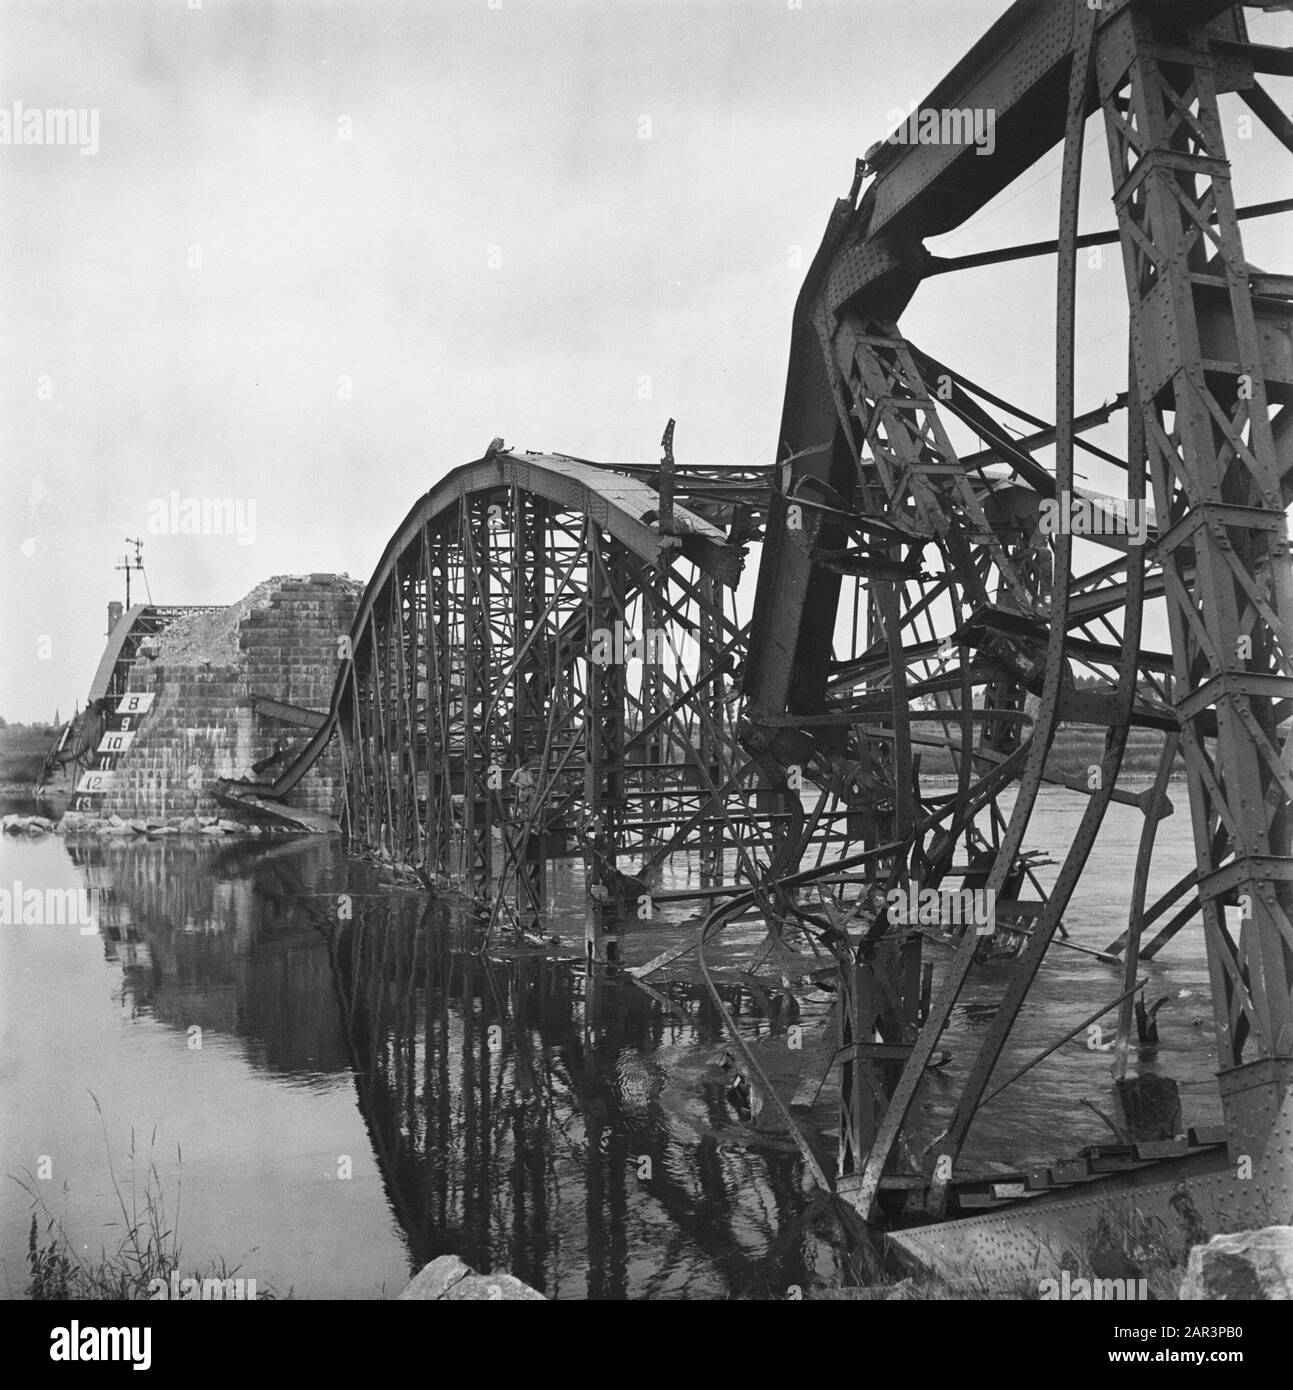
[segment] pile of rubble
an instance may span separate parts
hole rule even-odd
[[[151,640],[158,661],[165,665],[195,665],[222,666],[236,664],[239,658],[241,623],[255,611],[267,608],[273,593],[289,576],[277,576],[257,585],[239,601],[218,611],[182,614],[174,619],[165,630]]]

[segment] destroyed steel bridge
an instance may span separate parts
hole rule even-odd
[[[1293,583],[1285,509],[1293,492],[1293,279],[1249,264],[1240,231],[1246,217],[1287,214],[1293,203],[1243,203],[1232,184],[1217,99],[1239,100],[1292,152],[1293,125],[1261,85],[1264,74],[1293,75],[1291,52],[1248,43],[1242,8],[1191,0],[1020,0],[952,70],[920,109],[995,112],[995,147],[880,139],[833,210],[795,308],[783,418],[773,468],[706,467],[674,458],[671,426],[659,465],[603,464],[494,446],[421,497],[390,541],[362,598],[329,712],[301,756],[259,795],[286,798],[322,747],[340,740],[349,841],[483,902],[491,942],[543,923],[550,861],[582,859],[589,896],[586,954],[592,971],[618,969],[622,922],[672,855],[701,855],[705,924],[632,974],[646,984],[693,951],[701,968],[728,921],[755,908],[768,922],[757,971],[792,991],[806,968],[833,973],[835,1035],[818,1078],[840,1098],[839,1149],[832,1168],[804,1138],[787,1090],[732,1026],[739,1066],[799,1145],[812,1178],[868,1219],[901,1223],[908,1250],[952,1264],[990,1254],[1031,1260],[1038,1243],[1072,1240],[1111,1196],[1133,1191],[1142,1211],[1194,1210],[1215,1230],[1293,1219],[1293,768],[1289,756]],[[1109,952],[1124,963],[1113,1065],[1133,1097],[1127,1047],[1140,962],[1201,923],[1210,970],[1224,1130],[1100,1148],[1006,1180],[963,1171],[957,1160],[979,1109],[1003,1080],[996,1067],[1113,799],[1144,813],[1137,870],[1111,923]],[[1054,420],[1033,417],[904,338],[899,319],[924,279],[1009,259],[1053,286],[1056,319]],[[1078,250],[1103,242],[1121,247],[1130,325],[1126,393],[1089,412],[1073,399]],[[942,1135],[921,1155],[901,1144],[918,1090],[966,982],[993,946],[1015,956]],[[1054,241],[940,261],[923,243],[962,224],[1057,147],[1063,152]],[[1027,845],[1054,735],[1071,723],[1104,729],[1104,747],[1050,889],[1042,887]],[[943,922],[950,959],[932,991],[924,935],[879,906],[893,890],[973,889],[993,904],[992,944],[976,924]],[[1054,499],[1101,508],[1074,480],[1080,449],[1121,470],[1127,514],[1144,518],[1143,545],[1115,525],[1085,539],[1039,523]],[[1156,834],[1176,758],[1183,756],[1198,868],[1153,902],[1147,894]],[[1101,123],[1113,178],[1115,231],[1077,225],[1084,148],[1091,122]],[[1130,729],[1161,732],[1159,771],[1148,791],[1119,779]],[[760,546],[752,619],[738,615],[737,588],[750,545]],[[1125,422],[1125,449],[1100,450],[1081,436],[1115,418]],[[691,642],[694,660],[653,659],[655,634]],[[1171,636],[1157,651],[1143,635],[1154,604]],[[952,779],[926,773],[931,749],[954,766]],[[973,454],[953,448],[957,430],[981,441]]]

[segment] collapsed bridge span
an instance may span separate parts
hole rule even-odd
[[[1020,1232],[1036,1217],[1023,1264],[1097,1198],[1048,1199],[1043,1189],[1094,1182],[1152,1193],[1166,1212],[1181,1181],[1214,1221],[1288,1220],[1293,1206],[1293,776],[1289,772],[1293,583],[1286,509],[1293,496],[1293,279],[1249,264],[1239,227],[1289,204],[1239,205],[1226,153],[1220,99],[1242,101],[1276,142],[1293,149],[1288,123],[1258,78],[1293,73],[1289,51],[1248,43],[1243,8],[1205,0],[1019,0],[931,93],[921,110],[994,112],[992,148],[891,136],[872,148],[834,211],[797,303],[781,432],[768,470],[678,467],[667,435],[660,466],[606,465],[495,448],[432,488],[394,536],[364,596],[328,714],[307,752],[341,738],[347,833],[436,886],[455,886],[488,900],[491,928],[542,922],[547,864],[568,855],[584,863],[590,962],[615,964],[618,925],[671,854],[699,852],[719,902],[695,939],[634,972],[648,977],[690,946],[704,952],[742,911],[760,911],[779,946],[798,939],[833,971],[833,1031],[806,1089],[830,1082],[840,1100],[835,1171],[828,1174],[752,1050],[743,1059],[825,1182],[868,1220],[936,1224],[954,1199],[974,1118],[1024,1073],[1000,1075],[1010,1035],[1052,947],[1065,944],[1063,919],[1111,804],[1142,813],[1137,867],[1111,913],[1109,1013],[1115,1013],[1113,1069],[1125,1107],[1117,1145],[975,1193]],[[933,275],[1054,255],[1055,408],[1043,419],[909,341],[898,320]],[[1198,919],[1207,951],[1225,1125],[1221,1136],[1193,1133],[1169,1107],[1146,1134],[1129,1054],[1140,964]],[[1084,412],[1075,399],[1078,249],[1117,241],[1127,285],[1127,374],[1113,402]],[[940,259],[924,243],[964,224],[1059,147],[1056,241]],[[971,981],[992,1000],[931,1144],[906,1144],[952,1015]],[[1052,748],[1074,727],[1100,730],[1073,826],[1038,828],[1035,815]],[[1197,869],[1154,898],[1150,870],[1178,753],[1184,760]],[[1088,123],[1103,123],[1116,231],[1082,232],[1077,221]],[[989,923],[903,920],[892,904],[947,885],[990,903]],[[1154,730],[1161,749],[1150,787],[1126,785],[1131,730]],[[745,546],[762,543],[756,597],[747,622],[736,599]],[[1083,438],[1119,413],[1127,429],[1118,450]],[[1074,461],[1081,450],[1110,495],[1082,486]],[[270,789],[288,790],[307,756]],[[1045,1064],[1070,1033],[1022,1069]],[[930,941],[946,951],[933,978]]]

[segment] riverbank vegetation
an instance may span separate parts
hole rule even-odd
[[[119,1176],[105,1129],[104,1140],[108,1171],[119,1218],[104,1227],[114,1232],[115,1246],[102,1245],[96,1255],[69,1235],[64,1219],[52,1211],[39,1185],[42,1180],[27,1170],[11,1178],[30,1196],[32,1210],[27,1252],[28,1283],[23,1295],[34,1301],[138,1301],[173,1298],[276,1299],[283,1297],[272,1286],[241,1276],[242,1264],[230,1267],[224,1259],[185,1270],[179,1233],[182,1198],[182,1155],[177,1147],[174,1200],[169,1200],[155,1156],[156,1132],[151,1135],[147,1154],[138,1152],[133,1129],[128,1152],[129,1173]],[[102,1126],[102,1111],[96,1098],[94,1102]]]
[[[0,787],[19,789],[29,795],[45,760],[59,731],[51,724],[38,723],[29,725],[8,723],[0,719]]]

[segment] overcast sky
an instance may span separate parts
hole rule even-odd
[[[106,603],[123,589],[114,568],[127,536],[142,536],[152,596],[159,602],[230,603],[270,574],[334,570],[364,579],[411,503],[449,469],[481,454],[490,440],[605,459],[656,459],[664,421],[674,415],[681,459],[770,464],[776,443],[794,297],[834,199],[849,187],[854,159],[888,131],[890,112],[918,101],[1007,5],[999,0],[735,0],[571,0],[426,0],[413,4],[202,0],[0,3],[0,109],[66,107],[98,111],[98,149],[0,145],[0,429],[5,661],[0,667],[0,716],[44,719],[84,698],[103,644]],[[903,323],[918,345],[1052,419],[1053,259],[930,281]],[[1121,263],[1107,251],[1102,267],[1083,266],[1079,410],[1122,389],[1126,354]],[[1056,151],[994,205],[931,249],[943,255],[1054,235]],[[149,534],[150,501],[180,496],[255,502],[255,540]],[[1233,146],[1241,203],[1289,195],[1288,157],[1262,132]],[[1103,131],[1090,123],[1083,229],[1113,227]],[[1249,260],[1287,273],[1293,262],[1272,221],[1246,224]],[[1253,37],[1293,43],[1290,16],[1253,17]],[[1287,107],[1293,83],[1268,79]]]

